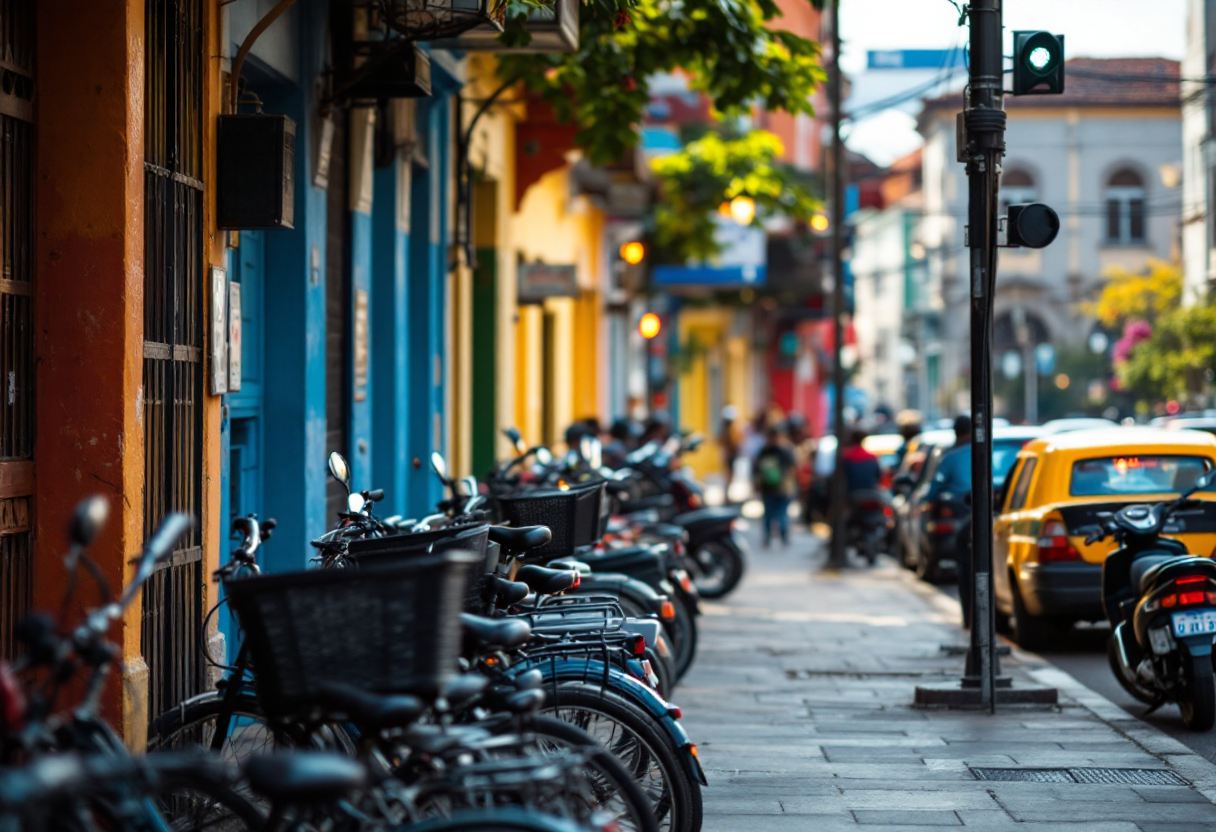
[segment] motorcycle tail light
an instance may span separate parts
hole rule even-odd
[[[1178,605],[1178,595],[1169,595],[1167,596],[1163,596],[1160,600],[1160,606],[1163,608],[1171,608]]]
[[[1203,575],[1192,575],[1190,576],[1186,576],[1175,579],[1174,583],[1178,585],[1184,585],[1205,582],[1208,578]]]
[[[1207,601],[1207,592],[1200,590],[1195,591],[1183,592],[1178,595],[1180,605],[1185,606],[1203,604]]]
[[[1037,542],[1039,553],[1039,563],[1081,560],[1081,555],[1072,544],[1067,533],[1067,529],[1060,520],[1048,520],[1043,526],[1041,534]]]
[[[894,515],[892,507],[888,505],[883,505],[883,512],[884,516],[888,519],[892,519]]]
[[[634,637],[632,648],[632,651],[635,656],[645,656],[646,646],[644,637],[640,635]]]

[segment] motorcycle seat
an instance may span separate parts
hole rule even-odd
[[[671,520],[672,523],[692,531],[698,528],[714,526],[727,523],[741,516],[741,509],[736,506],[724,506],[699,509],[678,515]]]
[[[518,581],[526,584],[536,593],[547,595],[554,595],[579,586],[581,576],[577,571],[552,569],[536,565],[525,565],[518,570],[515,577]]]
[[[662,566],[662,556],[650,547],[640,546],[608,550],[582,555],[595,572],[620,572],[631,575],[636,569],[651,569]]]
[[[1207,572],[1211,578],[1216,578],[1216,563],[1207,557],[1168,555],[1151,555],[1133,561],[1132,568],[1133,585],[1138,587],[1140,595],[1144,595],[1150,588],[1159,583],[1186,574]],[[1144,566],[1140,565],[1146,561],[1152,561]]]
[[[425,712],[425,705],[419,698],[406,694],[386,694],[367,691],[340,682],[324,682],[319,687],[319,702],[333,713],[339,713],[366,730],[374,731],[408,725],[416,721]]]

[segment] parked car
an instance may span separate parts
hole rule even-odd
[[[914,520],[910,525],[909,536],[912,558],[918,577],[930,582],[940,581],[947,571],[953,570],[958,554],[958,534],[970,516],[970,507],[965,497],[970,493],[971,477],[969,463],[958,471],[947,472],[942,469],[942,460],[951,447],[938,445],[932,451],[921,483],[912,494],[908,513]],[[1043,435],[1043,429],[1036,427],[994,427],[992,447],[993,491],[1001,488],[1021,449],[1026,443]]]
[[[1018,455],[1016,466],[996,498],[997,514],[994,519],[993,578],[998,615],[1011,617],[1014,639],[1026,648],[1038,647],[1075,622],[1104,620],[1101,597],[1102,564],[1114,545],[1110,538],[1089,545],[1076,530],[1096,524],[1099,512],[1113,512],[1133,503],[1167,499],[1185,489],[1202,473],[1216,465],[1216,436],[1198,431],[1174,431],[1141,426],[1048,435],[1028,443]],[[1210,557],[1216,547],[1216,491],[1194,495],[1202,504],[1194,513],[1176,518],[1168,533],[1182,541],[1191,553]]]
[[[1216,434],[1216,418],[1208,417],[1188,417],[1169,420],[1164,426],[1168,430],[1174,431],[1179,430],[1196,430]]]
[[[914,537],[916,533],[910,514],[910,497],[920,486],[926,473],[925,465],[933,449],[938,446],[953,447],[956,438],[953,429],[924,431],[908,441],[902,462],[892,479],[892,503],[896,521],[894,533],[895,537],[894,553],[899,561],[909,568],[915,568],[914,549]]]
[[[1070,417],[1050,420],[1042,424],[1042,428],[1045,433],[1053,434],[1095,429],[1106,429],[1120,427],[1118,423],[1108,419],[1095,417]]]

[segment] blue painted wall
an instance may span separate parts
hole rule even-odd
[[[351,296],[348,328],[352,341],[350,352],[351,365],[348,375],[351,387],[348,393],[350,404],[350,447],[347,454],[352,470],[352,483],[356,489],[366,490],[381,486],[372,482],[372,432],[373,394],[372,374],[375,364],[375,351],[371,348],[374,329],[371,310],[377,302],[372,287],[372,238],[373,226],[371,214],[353,210],[350,223],[351,274]],[[357,330],[356,315],[357,306],[356,299],[361,291],[368,294],[367,325],[369,329],[367,340],[368,353],[367,382],[361,386],[356,384],[356,352],[353,339]]]
[[[374,186],[375,197],[372,215],[372,316],[371,343],[374,357],[371,373],[375,396],[372,408],[373,415],[371,481],[374,487],[386,489],[386,498],[379,513],[383,516],[406,513],[409,487],[410,384],[415,370],[410,360],[408,271],[407,266],[409,234],[398,226],[396,208],[400,189],[408,185],[402,181],[403,168],[408,173],[410,164],[398,155],[392,164],[376,171]]]
[[[325,530],[326,426],[325,387],[325,301],[326,193],[311,184],[316,137],[312,127],[317,110],[313,80],[321,73],[327,58],[327,3],[310,0],[300,4],[300,78],[307,80],[298,87],[273,88],[261,92],[266,112],[284,113],[296,121],[298,131],[295,160],[295,229],[266,232],[265,337],[263,517],[274,517],[279,523],[273,540],[261,551],[264,568],[277,571],[305,568],[311,555],[310,540]]]

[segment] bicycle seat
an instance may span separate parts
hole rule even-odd
[[[365,767],[356,761],[336,754],[313,752],[299,752],[290,754],[280,753],[253,757],[245,766],[244,773],[253,790],[277,803],[297,803],[318,804],[333,803],[346,797],[352,792],[365,786],[368,779]]]
[[[515,555],[543,546],[552,540],[552,532],[547,526],[527,526],[521,527],[489,526],[489,539],[499,544],[508,554]]]
[[[547,595],[557,594],[579,586],[581,578],[578,572],[571,570],[552,569],[535,565],[527,565],[520,568],[516,574],[516,578],[527,585],[535,592]]]
[[[497,575],[487,582],[488,593],[492,602],[500,608],[505,608],[523,601],[531,592],[530,588],[522,582],[510,581]]]
[[[474,642],[475,646],[483,650],[514,649],[526,644],[531,635],[531,628],[526,621],[516,618],[493,619],[462,613],[461,620],[466,640]]]
[[[416,725],[409,728],[403,739],[408,746],[418,752],[434,755],[440,755],[452,749],[464,754],[474,744],[490,738],[491,734],[483,729],[473,726]]]
[[[459,707],[479,695],[489,686],[490,682],[486,677],[476,673],[469,673],[452,678],[442,689],[441,696],[453,707]]]
[[[406,694],[381,694],[367,691],[339,682],[324,682],[319,686],[320,703],[327,708],[339,712],[362,728],[372,731],[408,725],[416,721],[425,712],[425,705],[419,698]]]

